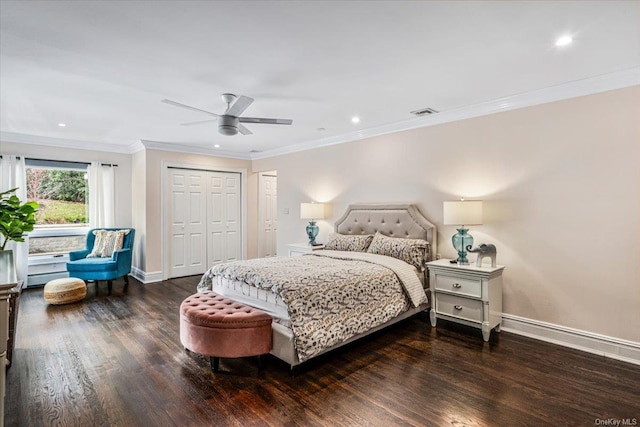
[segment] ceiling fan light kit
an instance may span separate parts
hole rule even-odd
[[[218,121],[218,130],[220,134],[229,136],[236,135],[238,132],[239,119],[236,117],[224,115],[223,116],[219,116]]]
[[[288,119],[255,118],[243,117],[239,117],[254,101],[254,99],[243,95],[239,97],[233,94],[225,93],[221,95],[223,100],[227,104],[227,108],[224,114],[219,115],[215,113],[167,99],[163,99],[161,102],[171,105],[215,116],[217,119],[186,123],[182,124],[188,126],[195,125],[217,121],[219,134],[230,136],[236,135],[239,132],[245,136],[253,133],[241,123],[270,124],[292,125],[292,120]]]

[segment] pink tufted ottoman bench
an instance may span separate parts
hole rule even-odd
[[[253,356],[258,356],[258,364],[260,368],[260,356],[270,352],[272,347],[272,333],[271,326],[272,318],[267,314],[259,310],[239,303],[210,291],[206,291],[192,295],[185,299],[180,306],[180,340],[184,347],[189,350],[210,357],[211,368],[218,373],[219,358],[231,358]]]

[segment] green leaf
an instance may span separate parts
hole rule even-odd
[[[17,187],[8,191],[0,192],[0,234],[4,237],[4,241],[0,247],[0,249],[4,249],[8,241],[12,240],[18,242],[24,242],[24,233],[34,230],[35,221],[35,214],[39,207],[38,202],[30,201],[21,203],[19,198],[15,194]]]

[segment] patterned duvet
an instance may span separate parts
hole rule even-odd
[[[211,290],[213,277],[221,276],[227,279],[240,281],[260,289],[269,290],[280,297],[287,306],[294,338],[295,347],[301,363],[326,349],[388,321],[410,308],[427,302],[427,297],[413,267],[402,261],[385,256],[365,253],[352,253],[337,251],[318,251],[311,255],[255,259],[221,264],[213,267],[204,274],[197,287],[198,291]]]

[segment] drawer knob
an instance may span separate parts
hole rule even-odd
[[[453,286],[453,288],[461,288],[462,284],[461,286],[459,283],[454,283]]]
[[[453,307],[457,310],[462,310],[462,306],[460,305],[456,305]]]

